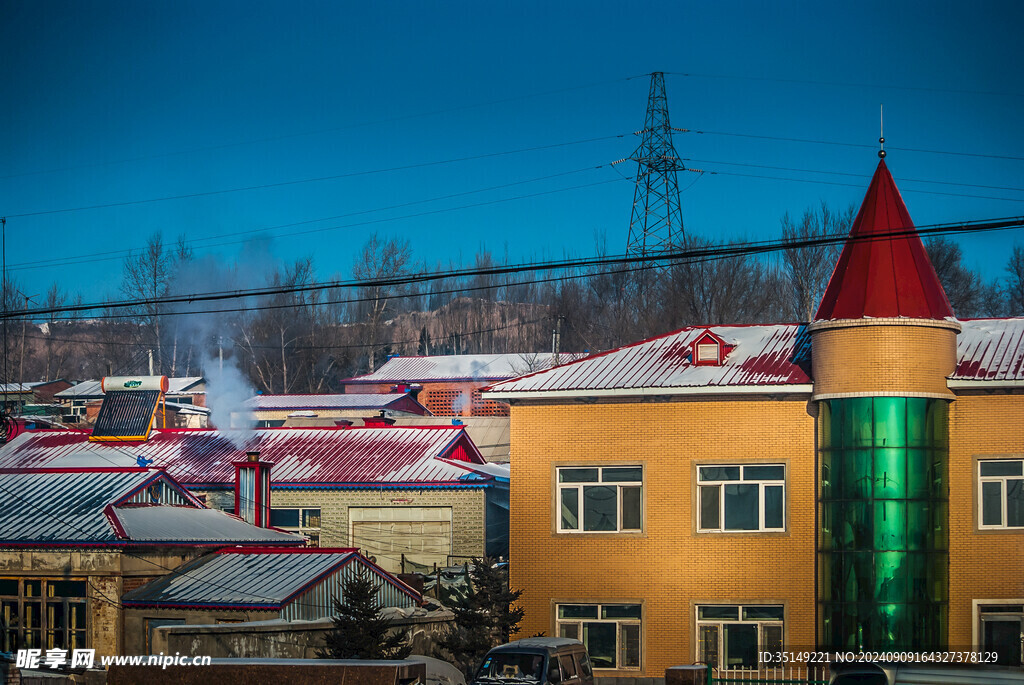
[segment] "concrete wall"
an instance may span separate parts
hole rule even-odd
[[[512,585],[523,590],[520,602],[526,613],[521,633],[556,635],[554,604],[559,603],[629,602],[643,604],[642,670],[599,671],[598,676],[663,677],[666,667],[695,661],[696,603],[767,603],[785,605],[785,645],[810,647],[815,642],[815,423],[805,399],[724,398],[654,402],[539,405],[517,404],[512,407],[511,526],[510,564]],[[781,462],[787,465],[786,530],[782,533],[696,533],[696,464]],[[557,533],[555,469],[556,465],[644,465],[644,530],[639,533]]]
[[[153,652],[207,655],[217,658],[233,657],[244,658],[316,658],[316,651],[324,645],[324,635],[334,626],[330,619],[288,622],[277,620],[233,624],[172,626],[157,628],[154,632]],[[448,628],[453,616],[448,610],[427,611],[419,609],[410,616],[404,615],[402,609],[388,612],[394,619],[395,628],[406,631],[413,646],[413,654],[432,656],[435,643]]]
[[[159,609],[125,608],[124,613],[124,654],[144,654],[164,652],[166,655],[166,639],[156,642],[147,651],[146,644],[148,630],[147,619],[177,619],[184,620],[186,625],[212,625],[253,621],[263,621],[277,618],[279,612],[275,611],[207,610]],[[160,633],[161,637],[165,637],[165,633]],[[156,628],[154,635],[158,633]]]

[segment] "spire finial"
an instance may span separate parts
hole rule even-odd
[[[884,159],[886,155],[884,148],[884,116],[883,105],[880,104],[880,135],[879,142],[880,146],[878,154],[879,158]]]

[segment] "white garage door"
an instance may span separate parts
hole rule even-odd
[[[448,507],[349,507],[349,515],[351,544],[361,549],[367,556],[375,557],[378,564],[386,570],[393,572],[402,572],[402,555],[409,561],[422,566],[445,566],[452,551],[452,509]]]

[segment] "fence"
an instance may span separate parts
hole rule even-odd
[[[707,669],[707,685],[744,683],[752,685],[828,685],[830,673],[827,665],[815,666],[796,666],[762,667],[757,670],[745,669],[714,669],[708,664]]]

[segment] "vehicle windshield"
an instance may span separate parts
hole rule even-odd
[[[544,656],[537,654],[528,654],[509,652],[499,652],[486,657],[477,675],[477,680],[482,681],[492,680],[530,682],[541,682],[543,678]]]

